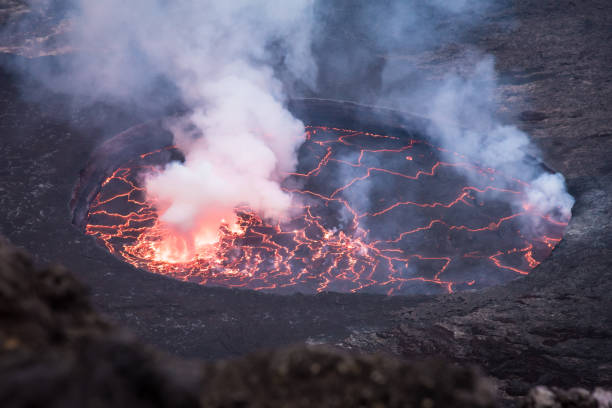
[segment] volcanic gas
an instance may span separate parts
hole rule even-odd
[[[425,141],[400,136],[309,125],[298,153],[298,169],[286,175],[281,187],[293,198],[294,215],[282,220],[271,221],[262,217],[247,206],[235,207],[236,222],[222,224],[215,240],[198,243],[197,237],[187,238],[161,222],[155,201],[147,198],[143,186],[144,177],[161,170],[169,159],[168,151],[180,154],[174,146],[140,155],[116,168],[103,182],[89,207],[85,230],[100,241],[109,251],[135,267],[182,280],[208,285],[246,288],[284,293],[334,291],[396,294],[441,293],[480,288],[505,282],[527,274],[549,255],[561,238],[568,221],[558,214],[543,214],[527,202],[528,183],[493,169],[480,167],[457,153],[452,154]],[[456,160],[441,161],[442,152]]]

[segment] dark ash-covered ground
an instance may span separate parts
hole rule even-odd
[[[388,356],[355,356],[332,348],[302,346],[257,353],[244,358],[207,364],[183,361],[169,357],[141,344],[132,336],[106,323],[92,308],[83,286],[69,273],[61,267],[34,268],[29,256],[0,240],[0,309],[3,323],[0,330],[0,404],[4,407],[79,407],[89,406],[128,407],[251,407],[290,406],[301,407],[390,406],[494,407],[494,387],[478,370],[455,367],[447,363],[433,361],[409,365]]]
[[[463,368],[438,360],[408,363],[389,355],[358,355],[334,348],[319,346],[294,346],[253,353],[245,357],[212,363],[190,362],[171,357],[143,344],[132,335],[109,324],[93,309],[84,286],[62,267],[35,267],[30,256],[0,239],[0,311],[3,323],[0,330],[0,404],[4,407],[115,407],[119,406],[140,407],[286,407],[337,407],[360,406],[383,407],[498,407],[495,384],[474,367]],[[612,392],[599,388],[591,392],[581,388],[563,389],[538,386],[519,402],[526,408],[609,408],[612,404]],[[503,406],[512,404],[512,400],[501,400]]]
[[[64,98],[47,94],[42,105],[21,99],[16,76],[5,68],[0,74],[0,128],[2,132],[0,172],[0,232],[13,243],[35,254],[38,263],[61,262],[91,289],[94,307],[144,341],[173,354],[210,360],[298,342],[325,343],[363,351],[385,351],[408,359],[437,355],[461,363],[476,363],[496,379],[507,396],[525,395],[532,385],[579,386],[612,386],[612,271],[610,220],[612,184],[612,109],[612,10],[607,1],[518,1],[493,13],[477,31],[438,51],[411,55],[424,72],[431,72],[432,81],[451,59],[473,44],[494,55],[501,75],[500,100],[503,115],[532,135],[549,166],[563,173],[576,202],[566,236],[552,256],[526,278],[481,292],[467,292],[441,297],[391,297],[337,294],[278,296],[210,288],[177,282],[134,269],[114,258],[71,225],[68,204],[76,180],[96,143],[146,119],[143,115],[121,112],[111,106],[97,106],[84,110],[73,106]],[[350,83],[316,96],[337,99],[350,98]],[[37,65],[37,60],[7,54],[1,58],[9,64],[17,60]],[[318,115],[298,103],[293,108],[298,115]],[[381,57],[373,55],[371,75],[375,78]],[[329,114],[328,104],[319,102],[320,109]],[[18,52],[23,48],[11,46],[4,50]],[[349,106],[364,112],[369,109]]]

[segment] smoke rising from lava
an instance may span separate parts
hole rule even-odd
[[[289,195],[281,190],[279,183],[283,174],[292,170],[295,165],[295,149],[302,142],[304,129],[303,124],[291,116],[267,91],[242,78],[228,77],[206,87],[206,94],[213,103],[207,105],[206,111],[196,110],[187,117],[179,120],[180,124],[188,123],[196,133],[196,138],[186,132],[185,126],[173,126],[177,146],[185,153],[185,163],[172,162],[160,173],[148,175],[145,185],[149,198],[156,203],[161,215],[160,220],[184,237],[185,247],[182,251],[175,247],[173,253],[189,258],[198,246],[216,241],[220,222],[234,225],[236,218],[234,208],[243,204],[265,217],[278,219],[289,212],[291,202]],[[197,137],[201,131],[204,137]]]
[[[356,100],[420,114],[432,120],[426,130],[436,145],[464,155],[481,166],[494,168],[529,183],[527,190],[528,204],[503,195],[500,199],[567,221],[574,199],[566,193],[562,175],[547,173],[538,163],[539,153],[524,132],[497,119],[497,78],[493,58],[463,45],[463,37],[481,23],[486,12],[496,12],[505,4],[491,0],[466,1],[368,0],[340,0],[336,2],[297,0],[289,2],[235,0],[228,2],[187,0],[169,1],[70,0],[71,29],[67,34],[70,46],[75,52],[62,60],[59,74],[50,66],[35,72],[50,88],[67,92],[84,100],[109,102],[131,108],[152,106],[155,112],[179,99],[185,113],[166,122],[186,160],[148,174],[143,181],[150,201],[154,202],[162,221],[177,239],[168,243],[169,261],[183,261],[192,256],[197,246],[213,241],[221,224],[231,225],[235,218],[234,208],[244,204],[263,217],[280,218],[291,210],[290,196],[279,186],[284,177],[296,168],[296,150],[304,139],[304,125],[285,108],[288,96],[302,95]],[[361,208],[371,209],[371,196],[391,192],[392,186],[375,186],[366,178],[344,193]],[[339,175],[349,181],[354,175],[349,169]],[[400,219],[391,221],[389,229],[404,221]],[[455,161],[450,153],[444,160]]]
[[[471,71],[462,76],[452,73],[447,75],[428,105],[427,115],[432,121],[429,131],[433,138],[446,148],[466,155],[477,160],[481,165],[499,170],[529,183],[527,190],[528,205],[538,209],[542,214],[554,214],[565,220],[569,219],[574,200],[566,191],[563,175],[558,173],[552,174],[545,171],[535,159],[540,155],[530,141],[528,135],[515,126],[501,124],[495,117],[495,92],[497,81],[493,57],[485,56],[475,63]],[[526,205],[517,203],[513,205]]]
[[[328,97],[342,99],[347,97],[362,102],[418,114],[430,119],[430,124],[426,130],[432,141],[450,151],[463,154],[482,166],[495,168],[529,183],[529,205],[545,214],[552,214],[564,220],[569,219],[574,200],[567,192],[562,174],[549,174],[539,163],[540,153],[527,134],[515,126],[503,123],[498,117],[499,103],[499,83],[493,56],[483,53],[469,44],[470,33],[480,28],[487,13],[497,14],[497,23],[511,28],[514,23],[510,5],[489,0],[471,1],[377,1],[340,2],[338,7],[318,7],[318,15],[330,26],[346,21],[352,22],[347,29],[335,36],[328,29],[315,39],[315,46],[321,49],[330,48],[333,52],[318,60],[320,67],[319,86],[323,85]],[[450,161],[456,160],[450,152],[444,159]],[[369,187],[364,185],[363,197],[367,198]],[[524,206],[523,202],[510,202],[515,207]],[[360,87],[350,86],[358,82]]]
[[[183,249],[185,256],[193,255],[194,246],[214,240],[221,223],[233,224],[235,206],[246,204],[265,217],[280,217],[289,210],[290,197],[280,189],[281,174],[291,171],[296,163],[295,151],[303,140],[304,126],[285,109],[285,93],[271,66],[281,54],[284,71],[306,83],[311,83],[316,70],[310,55],[311,4],[309,0],[292,1],[279,6],[275,0],[233,0],[229,2],[186,0],[169,2],[136,0],[127,2],[116,0],[100,2],[76,0],[70,37],[72,47],[78,51],[70,60],[69,76],[56,77],[50,82],[75,94],[87,94],[95,100],[107,99],[146,104],[145,92],[163,78],[175,87],[189,112],[173,122],[172,127],[177,145],[185,154],[185,160],[148,176],[145,183],[149,199],[156,202],[163,222],[171,229],[185,238]]]

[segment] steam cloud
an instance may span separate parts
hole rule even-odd
[[[515,126],[505,125],[496,120],[494,113],[494,96],[497,80],[492,57],[486,55],[474,65],[472,71],[461,77],[455,74],[448,74],[428,105],[427,116],[432,119],[430,134],[448,149],[476,158],[482,166],[496,169],[519,178],[529,183],[527,190],[527,205],[535,208],[542,214],[554,214],[563,219],[569,219],[574,200],[566,191],[563,175],[558,173],[551,174],[544,171],[535,159],[538,153],[532,145],[527,135]]]
[[[285,92],[272,67],[281,55],[284,72],[304,83],[312,83],[316,70],[310,53],[311,1],[297,0],[280,4],[273,0],[233,0],[228,2],[193,0],[167,1],[77,0],[70,44],[80,52],[71,60],[69,85],[55,79],[57,85],[98,99],[105,98],[142,103],[147,89],[162,78],[175,86],[189,113],[170,124],[177,145],[185,154],[185,163],[173,163],[161,172],[149,175],[145,183],[148,197],[156,202],[163,222],[172,230],[185,238],[184,257],[189,257],[198,245],[216,240],[221,222],[233,225],[235,206],[245,204],[265,217],[280,217],[289,210],[290,198],[278,186],[283,174],[295,167],[295,151],[303,137],[304,126],[284,108]]]
[[[538,162],[540,154],[527,135],[515,126],[501,123],[496,114],[498,81],[493,58],[472,47],[458,46],[470,32],[478,28],[487,13],[498,12],[508,5],[491,0],[467,1],[438,1],[424,2],[416,0],[371,2],[358,0],[353,2],[340,2],[337,8],[319,7],[319,14],[329,27],[350,20],[349,27],[334,37],[331,31],[323,31],[323,35],[314,39],[319,48],[331,48],[336,52],[319,61],[320,69],[324,74],[319,77],[320,89],[331,89],[329,97],[348,97],[362,102],[375,104],[422,115],[430,119],[429,134],[437,144],[451,151],[461,153],[483,166],[493,168],[529,183],[527,194],[528,205],[543,214],[553,215],[564,220],[569,218],[574,199],[567,193],[563,176],[546,172]],[[523,206],[523,201],[509,203],[516,207]],[[448,155],[446,161],[455,161],[454,156]],[[500,24],[513,25],[511,19]],[[373,59],[371,55],[379,55],[379,60]]]
[[[221,218],[231,224],[235,205],[246,204],[267,217],[280,217],[289,210],[290,199],[278,186],[283,174],[295,167],[295,151],[302,138],[304,126],[285,109],[287,89],[300,89],[306,94],[380,104],[432,118],[430,132],[440,146],[466,154],[481,163],[529,181],[528,201],[545,213],[556,211],[568,218],[574,200],[566,191],[562,175],[543,172],[533,158],[539,155],[526,134],[515,127],[502,124],[496,117],[495,94],[497,83],[493,57],[474,52],[468,57],[449,62],[446,72],[432,73],[420,66],[415,55],[456,42],[480,23],[484,13],[504,4],[490,0],[467,1],[365,0],[314,1],[234,0],[229,1],[199,0],[154,1],[146,0],[72,0],[70,46],[76,50],[63,68],[67,75],[41,74],[48,86],[88,98],[142,106],[152,103],[147,96],[162,83],[170,83],[190,112],[168,125],[187,158],[183,164],[175,163],[146,179],[147,193],[159,203],[162,220],[184,236],[199,236],[190,246],[213,239]]]

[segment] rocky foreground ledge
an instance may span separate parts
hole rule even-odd
[[[0,407],[200,407],[424,407],[491,407],[522,404],[526,407],[612,407],[612,393],[597,388],[593,393],[579,389],[568,391],[536,387],[522,401],[497,401],[495,385],[475,368],[466,368],[439,361],[409,363],[383,355],[357,355],[330,348],[298,346],[256,353],[238,359],[208,363],[175,359],[143,344],[132,335],[108,323],[92,307],[85,287],[62,267],[36,268],[29,256],[0,238]]]

